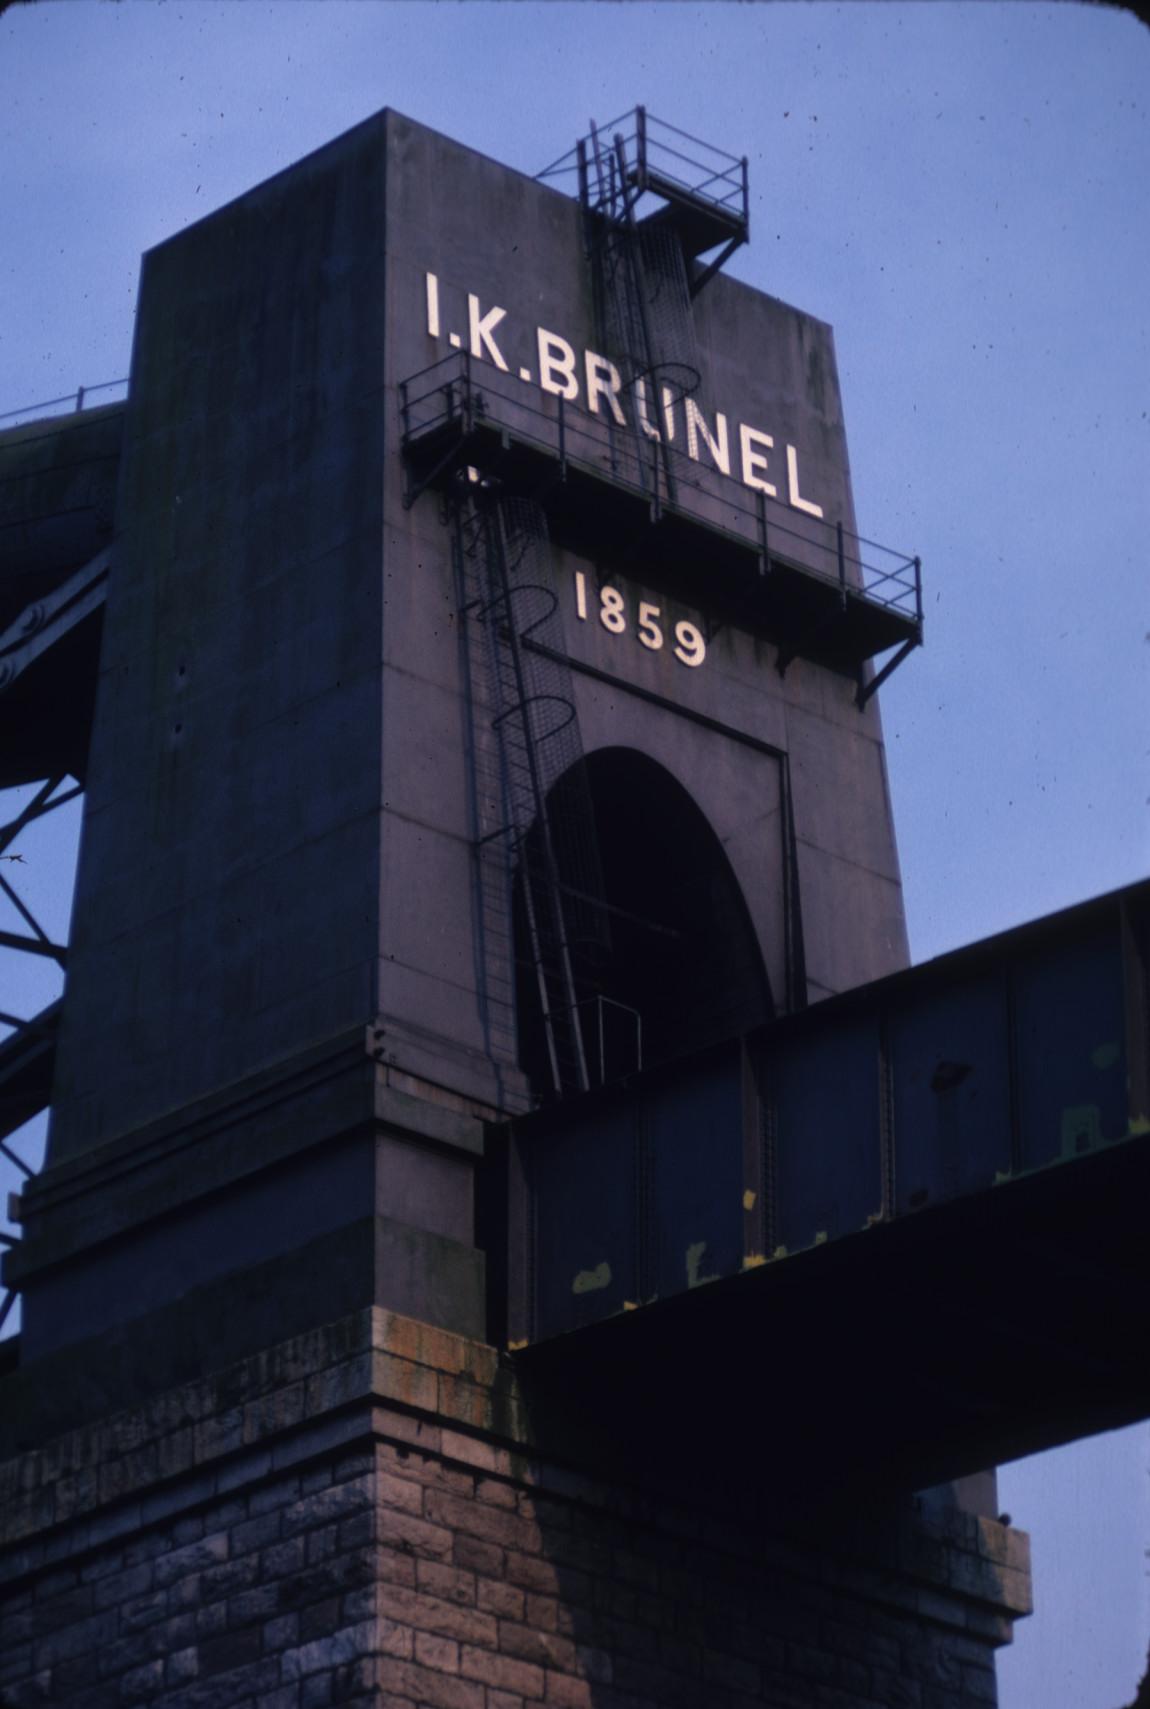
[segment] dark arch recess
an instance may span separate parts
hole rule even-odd
[[[594,752],[564,776],[549,793],[548,809],[552,824],[570,823],[589,796],[602,875],[602,904],[595,912],[607,925],[587,942],[585,878],[576,873],[577,851],[561,836],[556,848],[561,880],[575,893],[570,911],[575,924],[574,967],[580,1007],[597,1039],[597,996],[609,999],[603,1080],[634,1069],[633,1028],[617,1004],[641,1015],[643,1066],[664,1062],[761,1023],[774,1013],[768,980],[742,893],[719,839],[687,791],[661,765],[635,750],[616,747]],[[530,964],[521,886],[517,881],[515,908],[520,1061],[538,1094],[547,1092],[546,1048],[536,981]],[[593,1078],[599,1079],[597,1044],[592,1038]]]

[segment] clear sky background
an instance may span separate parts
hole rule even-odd
[[[923,556],[928,639],[881,695],[913,953],[916,961],[1148,874],[1150,787],[1150,454],[1150,34],[1126,11],[1066,4],[616,4],[406,0],[128,0],[125,4],[41,1],[0,15],[0,412],[127,374],[140,253],[387,104],[529,173],[540,170],[597,120],[644,101],[654,113],[750,159],[751,240],[730,271],[834,324],[860,526],[864,535]],[[1003,1709],[1120,1709],[1133,1697],[1149,1639],[1150,1456],[1144,1427],[1004,1471],[1000,1504],[1033,1533],[1039,1610],[1000,1665]],[[75,817],[24,841],[23,893],[64,931]],[[52,994],[10,961],[0,963],[0,1008],[29,1014]]]

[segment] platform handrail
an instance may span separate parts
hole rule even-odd
[[[749,489],[736,479],[691,459],[674,445],[665,447],[673,461],[676,495],[672,500],[657,461],[650,465],[639,458],[630,435],[548,393],[536,399],[524,381],[489,364],[474,362],[467,352],[453,352],[410,376],[399,388],[403,447],[408,456],[424,441],[454,425],[464,439],[481,421],[543,451],[643,496],[660,509],[701,520],[688,495],[697,491],[707,504],[721,504],[723,521],[708,523],[764,554],[767,572],[773,561],[799,562],[804,571],[838,587],[844,599],[857,598],[907,618],[922,630],[921,559],[864,537],[838,519],[803,517],[801,528],[795,526],[795,513],[781,500]],[[769,513],[769,550],[763,553],[764,519]]]
[[[581,155],[611,156],[618,141],[622,140],[631,168],[630,177],[639,188],[659,194],[658,179],[687,195],[740,219],[745,227],[748,215],[747,160],[700,139],[638,106],[604,124],[596,126],[572,148],[535,176],[544,182],[579,173]],[[686,144],[692,153],[677,144]]]
[[[82,412],[93,394],[129,385],[128,377],[89,386],[81,385],[73,392],[27,405],[15,410],[0,413],[0,422],[11,421],[18,417],[27,417],[32,420],[36,420],[40,412],[54,408],[59,405],[72,405],[74,414]]]

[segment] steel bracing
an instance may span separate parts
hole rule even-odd
[[[0,1153],[26,1181],[36,1172],[26,1154],[27,1142],[16,1144],[12,1137],[50,1104],[60,999],[30,1017],[0,1009],[0,1025],[11,1030],[0,1044]],[[26,859],[19,845],[22,833],[82,795],[82,786],[63,775],[47,779],[0,830],[0,891],[26,929],[20,931],[0,930],[0,951],[50,962],[63,974],[67,960],[67,945],[54,941],[20,892],[18,875]],[[0,1295],[0,1329],[13,1309],[15,1291],[7,1288]],[[0,1231],[0,1245],[17,1245],[18,1236]]]

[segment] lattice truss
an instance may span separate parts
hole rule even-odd
[[[21,1185],[37,1171],[42,1159],[48,1117],[34,1087],[40,1076],[28,1067],[50,1039],[63,986],[67,955],[66,941],[80,825],[82,786],[69,776],[54,776],[40,782],[0,791],[0,1052],[6,1060],[0,1079],[0,1244],[9,1248],[19,1240],[18,1197]],[[15,1296],[11,1290],[0,1291],[0,1329],[12,1330]]]

